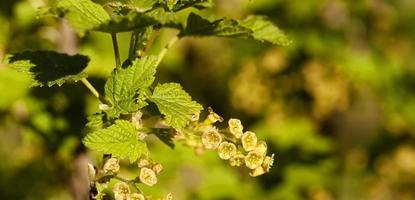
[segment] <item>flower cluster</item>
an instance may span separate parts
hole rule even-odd
[[[265,141],[259,140],[254,132],[248,131],[244,131],[244,127],[239,119],[229,119],[227,129],[220,130],[212,124],[223,121],[222,117],[215,113],[209,107],[209,114],[203,122],[202,125],[196,128],[201,132],[201,141],[204,149],[212,150],[216,150],[220,158],[224,160],[228,160],[230,165],[233,166],[239,167],[244,165],[251,170],[250,175],[255,177],[268,172],[273,163],[274,158],[274,154],[267,156],[267,145]]]
[[[117,200],[148,200],[152,199],[151,196],[145,196],[141,193],[137,193],[135,192],[131,193],[130,189],[128,184],[124,182],[117,182],[112,188],[112,190],[114,194],[114,199]],[[160,199],[163,200],[173,200],[173,197],[171,193],[168,193],[167,195]]]

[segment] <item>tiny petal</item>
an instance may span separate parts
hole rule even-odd
[[[220,135],[216,129],[211,129],[203,133],[201,137],[202,141],[203,144],[206,149],[215,149],[218,147],[222,140],[222,136]]]
[[[257,137],[255,133],[250,131],[246,131],[243,135],[241,139],[243,147],[246,151],[250,151],[254,150],[257,146]]]
[[[127,184],[123,182],[118,182],[120,183],[116,183],[113,187],[114,196],[116,200],[127,200],[129,195],[130,191],[128,184]]]
[[[109,158],[106,162],[103,167],[104,172],[107,173],[116,173],[118,172],[120,168],[119,161],[117,158]]]
[[[241,153],[237,153],[237,154],[230,158],[229,162],[231,166],[235,166],[237,167],[241,166],[245,164],[245,156]]]
[[[267,152],[267,145],[265,141],[259,141],[257,144],[257,145],[255,149],[255,151],[256,151],[263,154],[265,156]]]
[[[237,153],[237,149],[235,145],[232,143],[227,142],[223,142],[219,145],[218,149],[218,153],[220,158],[224,160],[228,160],[229,159]]]
[[[145,200],[146,199],[144,195],[142,194],[136,193],[132,193],[131,195],[130,193],[130,196],[129,200]]]
[[[94,180],[96,175],[96,171],[94,166],[92,164],[88,163],[88,176],[90,181],[93,181]]]
[[[148,168],[144,167],[140,169],[140,174],[139,178],[141,182],[149,186],[152,186],[156,184],[157,183],[157,179],[156,175],[154,171]]]
[[[238,138],[238,139],[242,137],[243,133],[243,127],[241,121],[238,119],[229,119],[228,123],[230,132],[237,138]]]
[[[250,176],[255,177],[265,174],[265,170],[260,166],[261,167],[258,167],[253,170],[249,173]]]
[[[163,170],[163,166],[159,163],[157,163],[153,165],[152,170],[157,174],[158,174]]]
[[[255,169],[261,166],[262,162],[263,164],[264,157],[261,153],[254,151],[252,151],[248,153],[248,154],[245,158],[245,164],[248,168],[253,169]]]

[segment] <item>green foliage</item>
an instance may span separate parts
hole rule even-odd
[[[165,115],[166,123],[177,129],[185,127],[190,120],[192,115],[197,113],[202,110],[202,106],[196,102],[191,100],[191,98],[182,88],[179,84],[175,83],[167,83],[165,84],[157,85],[150,100],[156,104],[162,114]]]
[[[240,22],[240,25],[251,30],[252,30],[252,34],[248,37],[252,37],[256,40],[269,42],[273,44],[280,45],[289,45],[291,42],[291,40],[287,38],[287,36],[276,26],[270,21],[265,18],[267,17],[259,16],[250,16]]]
[[[124,68],[115,69],[111,76],[108,80],[105,85],[105,95],[112,105],[112,110],[113,116],[118,116],[118,114],[125,114],[133,112],[137,110],[138,106],[136,103],[136,99],[137,91],[144,88],[149,87],[153,82],[155,77],[157,57],[153,56],[149,56],[141,58],[137,58],[131,65],[124,69]]]
[[[147,27],[153,25],[158,24],[157,20],[145,14],[137,12],[131,12],[129,15],[123,16],[118,17],[112,20],[110,20],[102,24],[101,24],[95,28],[96,30],[104,32],[111,33],[125,32],[134,30]]]
[[[129,158],[130,162],[135,162],[139,158],[148,154],[148,150],[145,142],[138,138],[139,131],[134,127],[132,123],[124,120],[117,120],[114,125],[107,128],[103,129],[90,133],[83,139],[83,143],[89,148],[106,154],[111,154],[116,157],[123,158]]]
[[[76,30],[79,35],[83,36],[86,32],[106,23],[110,18],[110,17],[104,8],[90,0],[61,0],[57,2],[56,8],[61,12],[63,12],[64,18],[69,21],[70,25]]]
[[[88,66],[89,59],[87,56],[79,55],[72,55],[63,54],[51,51],[26,51],[28,52],[19,53],[12,55],[9,59],[9,61],[13,67],[17,70],[31,75],[33,79],[32,86],[42,86],[46,85],[50,87],[56,84],[60,86],[64,83],[69,80],[78,81],[87,76],[86,73],[81,72]]]

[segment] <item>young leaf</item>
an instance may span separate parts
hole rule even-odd
[[[133,124],[127,121],[123,120],[117,120],[115,124],[105,129],[102,129],[94,132],[88,133],[84,139],[83,138],[83,142],[88,148],[107,154],[111,154],[116,157],[123,158],[128,157],[131,163],[136,161],[139,157],[148,153],[147,144],[138,138],[138,131]]]
[[[181,37],[186,36],[210,36],[233,37],[241,37],[252,34],[252,30],[238,25],[238,23],[236,20],[226,19],[221,19],[211,22],[205,19],[198,15],[192,13],[188,16],[186,28],[181,31],[180,35]]]
[[[154,89],[153,95],[149,99],[156,104],[160,112],[165,115],[166,123],[177,129],[185,127],[190,120],[192,115],[198,112],[203,109],[201,105],[196,102],[191,100],[191,98],[182,88],[179,84],[175,83],[168,83],[159,85]]]
[[[83,36],[86,32],[95,28],[107,22],[110,18],[110,17],[103,7],[97,4],[90,0],[59,0],[56,7],[60,10],[64,11],[64,18],[69,21],[70,25],[75,29],[80,36]]]
[[[70,80],[77,81],[88,76],[81,71],[88,66],[89,59],[87,56],[79,55],[72,55],[63,54],[51,51],[26,51],[26,52],[15,54],[10,57],[9,61],[13,67],[19,71],[28,73],[32,76],[33,80],[32,86],[42,86],[47,85],[50,87],[56,84],[60,86],[66,81]]]
[[[291,40],[287,38],[287,37],[279,28],[262,16],[249,16],[239,24],[242,26],[251,29],[253,32],[252,37],[257,40],[261,41],[265,41],[278,45],[283,45],[285,46],[290,44]]]
[[[108,99],[112,105],[112,110],[109,114],[113,116],[117,116],[120,114],[125,114],[133,112],[137,110],[138,106],[136,103],[136,98],[137,90],[148,87],[153,83],[155,77],[157,57],[155,56],[146,56],[148,57],[138,58],[133,61],[132,65],[124,69],[122,68],[114,71],[111,76],[108,80],[105,85],[105,95]]]

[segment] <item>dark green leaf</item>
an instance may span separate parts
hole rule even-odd
[[[253,32],[252,37],[257,40],[262,41],[271,42],[269,43],[280,45],[289,45],[291,42],[291,40],[287,38],[287,36],[276,26],[271,22],[266,19],[266,17],[260,16],[249,16],[239,24],[242,26],[251,29]]]
[[[180,35],[181,37],[186,36],[210,36],[233,37],[241,37],[252,34],[252,32],[250,29],[240,26],[236,20],[225,19],[221,19],[211,22],[205,19],[198,15],[191,13],[188,18],[186,28],[181,31]]]
[[[28,51],[26,52],[20,53],[12,55],[9,59],[12,66],[19,71],[27,73],[31,75],[34,80],[31,86],[43,86],[45,85],[52,86],[56,84],[60,86],[65,82],[69,80],[77,81],[82,79],[86,77],[86,74],[82,72],[88,65],[89,59],[87,56],[79,55],[73,55],[63,54],[51,51]]]

